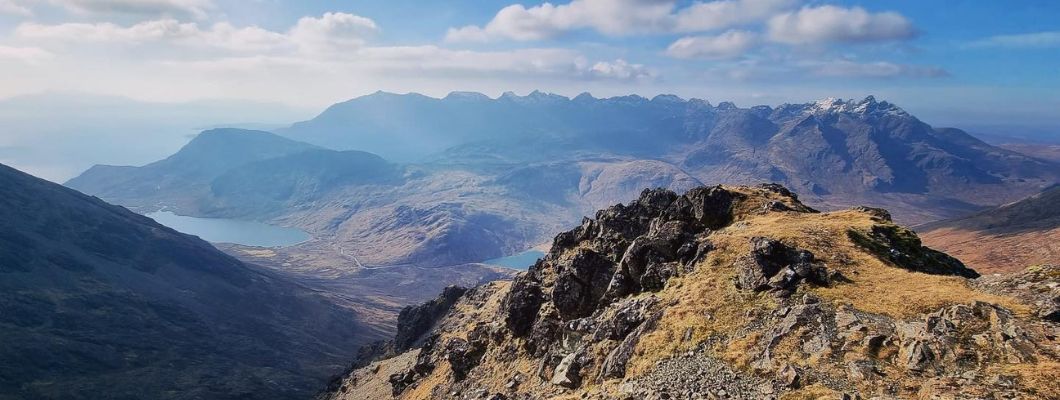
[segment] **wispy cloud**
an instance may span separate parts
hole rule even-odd
[[[973,48],[1045,48],[1060,47],[1060,31],[1048,31],[1042,32],[993,36],[971,42],[966,46]]]
[[[54,54],[46,50],[35,47],[17,47],[0,45],[0,60],[13,60],[33,64],[49,59],[54,58]]]
[[[937,78],[949,76],[948,72],[940,67],[902,64],[883,61],[869,62],[857,62],[849,60],[833,60],[822,62],[807,62],[800,66],[813,75],[825,77],[860,78],[896,78],[900,77],[919,78]]]
[[[118,14],[137,15],[151,18],[164,17],[174,17],[181,18],[186,17],[205,18],[216,6],[212,0],[49,0],[52,2],[72,12],[87,14]]]
[[[28,16],[33,14],[32,10],[28,7],[13,0],[0,0],[0,14],[5,14],[21,16]]]
[[[717,36],[689,36],[678,39],[667,48],[666,54],[675,58],[699,58],[716,60],[737,58],[742,55],[757,44],[758,36],[752,32],[735,30],[731,30]]]
[[[709,70],[712,75],[745,82],[781,82],[790,83],[795,76],[801,80],[810,79],[833,80],[838,79],[846,81],[852,79],[867,80],[922,79],[942,78],[950,76],[949,72],[939,66],[895,63],[887,61],[862,61],[840,58],[786,60],[766,59],[746,59],[733,63],[714,67]]]
[[[287,30],[275,31],[255,26],[236,27],[224,21],[207,26],[194,22],[182,22],[175,19],[150,20],[124,26],[111,23],[71,23],[53,24],[23,23],[14,30],[14,37],[28,43],[60,46],[64,49],[82,50],[95,45],[97,52],[108,53],[115,49],[136,49],[143,62],[207,73],[233,74],[260,71],[281,71],[288,74],[347,74],[354,76],[370,73],[449,77],[457,76],[536,77],[626,81],[654,79],[658,74],[647,66],[619,59],[591,61],[578,51],[564,48],[531,48],[485,51],[451,49],[433,45],[391,46],[370,45],[370,40],[380,29],[374,20],[353,14],[329,12],[317,17],[303,17]]]
[[[366,38],[379,29],[373,20],[352,14],[328,12],[319,17],[303,17],[291,28],[284,32],[272,31],[255,26],[237,27],[223,21],[204,28],[194,22],[183,22],[173,19],[150,20],[123,27],[112,23],[73,23],[53,24],[23,23],[15,29],[14,36],[23,39],[62,42],[87,42],[129,44],[171,45],[189,48],[207,49],[211,48],[242,52],[318,52],[359,47],[365,43]]]

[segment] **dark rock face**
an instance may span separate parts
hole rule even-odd
[[[955,275],[970,278],[976,278],[981,275],[949,255],[923,246],[919,238],[910,230],[893,225],[875,225],[868,234],[852,230],[848,232],[849,237],[857,244],[874,253],[882,259],[888,260],[899,267],[914,271],[932,274],[945,275]]]
[[[390,375],[388,380],[392,388],[392,393],[395,397],[400,395],[407,388],[415,384],[418,379],[429,374],[435,369],[436,361],[434,355],[435,350],[438,346],[439,335],[433,334],[425,339],[420,349],[420,351],[412,368],[406,371]],[[454,349],[457,346],[453,345]]]
[[[561,317],[566,320],[587,316],[595,310],[596,304],[603,295],[614,271],[614,263],[592,250],[580,249],[574,254],[569,263],[561,266],[555,284],[552,301]]]
[[[413,346],[415,342],[430,330],[434,323],[446,315],[456,301],[467,292],[467,288],[456,286],[448,286],[437,298],[417,306],[410,306],[403,308],[398,317],[397,332],[394,341],[394,346],[397,353],[404,352]]]
[[[655,302],[649,304],[635,302],[619,310],[614,322],[607,331],[607,338],[613,340],[622,340],[607,356],[600,367],[599,377],[603,379],[624,377],[627,363],[633,355],[634,350],[641,337],[646,333],[654,329],[656,321],[662,316],[661,312],[647,309]]]
[[[454,338],[447,342],[444,350],[445,354],[445,358],[449,363],[454,375],[454,379],[458,381],[463,380],[471,369],[478,365],[486,349],[486,343],[475,341],[471,342],[458,338]]]
[[[388,358],[409,350],[427,338],[426,336],[438,321],[447,315],[457,300],[470,290],[459,286],[450,286],[445,288],[439,296],[422,304],[403,308],[398,316],[397,329],[394,339],[377,341],[363,346],[358,350],[357,356],[352,364],[352,368],[364,367],[374,361]]]
[[[453,307],[459,302],[468,307],[482,307],[484,298],[494,293],[488,284],[471,289],[454,286],[447,287],[439,297],[419,306],[406,308],[401,315],[408,315],[410,323],[399,329],[399,335],[407,339],[402,343],[412,343],[419,346],[415,361],[407,370],[390,375],[388,380],[394,396],[398,396],[408,388],[417,385],[420,379],[432,373],[440,363],[448,363],[455,382],[462,381],[480,362],[491,344],[500,339],[498,332],[502,325],[498,323],[478,323],[463,337],[444,337],[439,332],[445,329],[436,325],[447,315],[454,314]],[[427,329],[416,335],[426,320],[431,320]],[[392,353],[384,355],[387,357],[397,355]]]
[[[739,263],[738,287],[749,290],[758,291],[773,290],[782,295],[789,295],[796,284],[804,280],[817,285],[827,286],[831,279],[828,270],[821,264],[815,261],[814,256],[811,252],[790,247],[778,241],[762,237],[756,237],[751,240],[752,254]]]
[[[538,266],[534,265],[529,272],[516,278],[513,282],[512,289],[505,298],[503,307],[507,310],[505,317],[505,324],[515,337],[522,337],[529,333],[543,301],[543,294],[540,284],[535,277],[535,272]]]
[[[733,223],[737,203],[746,198],[745,194],[717,186],[696,188],[681,196],[664,189],[645,190],[636,201],[599,211],[594,219],[585,219],[580,226],[556,236],[550,253],[513,282],[502,306],[507,330],[515,337],[526,337],[526,350],[542,360],[539,375],[557,385],[576,388],[586,376],[609,378],[624,376],[627,363],[641,337],[652,329],[661,312],[654,297],[623,300],[629,296],[662,290],[670,279],[688,272],[715,248],[707,238],[711,232]],[[825,282],[826,274],[809,253],[789,248],[778,242],[763,248],[758,261],[767,271],[760,277],[764,285],[774,285],[780,290],[787,290],[798,281]],[[797,201],[791,193],[777,184],[760,188],[782,196],[778,206],[760,212],[815,212]],[[616,342],[605,359],[587,363],[580,343],[606,341]],[[769,282],[782,268],[792,276],[785,282]],[[585,371],[590,364],[594,371]]]

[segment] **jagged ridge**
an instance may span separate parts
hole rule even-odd
[[[511,283],[494,283],[470,291],[427,336],[422,348],[353,372],[337,386],[336,398],[357,398],[370,388],[387,388],[393,396],[405,398],[545,398],[567,394],[603,398],[665,398],[658,395],[755,398],[795,395],[817,398],[832,396],[928,396],[943,393],[974,397],[990,393],[1027,397],[1055,395],[1056,387],[1043,383],[1057,364],[1057,346],[1047,321],[1025,317],[1027,306],[1010,297],[972,290],[965,278],[977,275],[958,261],[921,246],[914,233],[894,225],[886,211],[867,208],[817,214],[781,186],[769,185],[758,187],[700,187],[680,196],[665,190],[646,190],[636,202],[603,210],[577,228],[557,236],[548,255]],[[390,372],[384,381],[372,377],[381,367]]]

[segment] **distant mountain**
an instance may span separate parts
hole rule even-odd
[[[714,106],[700,99],[684,100],[675,96],[594,98],[587,94],[572,98],[535,92],[526,97],[507,94],[495,100],[474,93],[455,93],[445,98],[377,93],[333,106],[314,119],[279,132],[326,148],[370,150],[380,156],[355,151],[326,150],[261,132],[241,131],[223,151],[225,163],[195,162],[203,171],[190,180],[177,163],[166,160],[148,166],[93,169],[67,184],[116,203],[148,210],[163,207],[188,215],[266,220],[300,227],[334,250],[357,258],[357,264],[439,266],[476,262],[517,252],[540,243],[592,211],[633,198],[645,187],[663,187],[678,191],[710,183],[781,182],[800,191],[806,203],[827,210],[862,204],[891,209],[899,222],[925,222],[994,206],[1037,191],[1060,179],[1060,166],[991,146],[959,130],[932,128],[893,104],[870,97],[860,101],[825,100],[804,104],[740,108],[728,102]],[[194,142],[170,158],[195,158],[188,154],[204,154]],[[252,141],[267,141],[280,147],[273,152],[256,151]],[[395,164],[394,158],[420,160]]]
[[[359,345],[380,336],[383,331],[358,323],[356,313],[318,292],[303,287],[278,274],[236,260],[195,237],[176,232],[128,210],[0,165],[0,286],[0,378],[0,399],[63,399],[138,398],[167,399],[308,398],[327,376],[340,371]],[[185,165],[171,159],[170,165]]]
[[[440,100],[416,94],[400,95],[379,92],[334,105],[315,118],[276,132],[328,148],[367,150],[388,158],[457,165],[489,172],[488,168],[561,160],[583,160],[604,156],[665,161],[702,182],[743,183],[766,181],[781,182],[801,192],[809,203],[828,208],[870,203],[891,208],[901,222],[922,222],[960,214],[1026,196],[1060,179],[1060,165],[991,146],[957,129],[935,129],[893,104],[868,97],[860,101],[828,99],[812,103],[740,108],[726,101],[715,106],[700,99],[685,100],[674,96],[658,96],[650,100],[636,95],[599,99],[584,93],[572,99],[536,91],[525,97],[508,93],[496,99],[473,93],[454,93]]]
[[[375,184],[386,185],[400,184],[402,180],[402,169],[373,154],[359,151],[338,151],[319,149],[311,149],[282,156],[247,163],[228,169],[210,182],[210,193],[216,200],[218,210],[210,210],[232,216],[246,215],[257,216],[288,206],[299,205],[312,200],[315,196],[340,187]]]
[[[1028,266],[1042,264],[1055,264],[1060,262],[1060,185],[1019,201],[959,218],[936,222],[916,227],[927,244],[948,252],[980,270],[988,272],[1011,272],[1020,270]]]
[[[4,127],[4,139],[0,144],[0,162],[49,180],[60,182],[67,180],[95,164],[140,165],[165,157],[180,148],[194,134],[208,127],[259,126],[287,126],[310,115],[306,110],[295,109],[276,103],[230,100],[205,100],[176,103],[151,102],[116,96],[106,96],[72,92],[51,92],[0,99],[0,126]]]
[[[138,168],[122,166],[97,165],[65,183],[69,187],[109,199],[121,199],[123,205],[143,207],[160,201],[175,202],[182,198],[192,198],[207,194],[214,179],[235,168],[255,162],[293,154],[317,148],[311,145],[284,138],[267,132],[237,129],[214,129],[205,131],[196,136],[175,154],[162,160]]]

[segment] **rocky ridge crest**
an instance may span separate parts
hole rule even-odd
[[[592,398],[892,398],[947,396],[959,398],[1045,398],[1056,395],[1057,325],[1032,313],[1029,306],[1011,294],[977,291],[967,281],[979,275],[951,257],[922,246],[914,233],[893,224],[885,210],[862,208],[822,214],[800,203],[795,195],[777,184],[754,187],[700,187],[681,195],[665,190],[647,190],[634,202],[602,210],[576,228],[556,236],[550,252],[511,283],[497,282],[469,291],[427,335],[420,348],[353,372],[338,384],[331,398],[356,398],[386,382],[391,396],[402,398],[460,398],[529,399],[570,395]],[[398,371],[380,377],[379,370]]]

